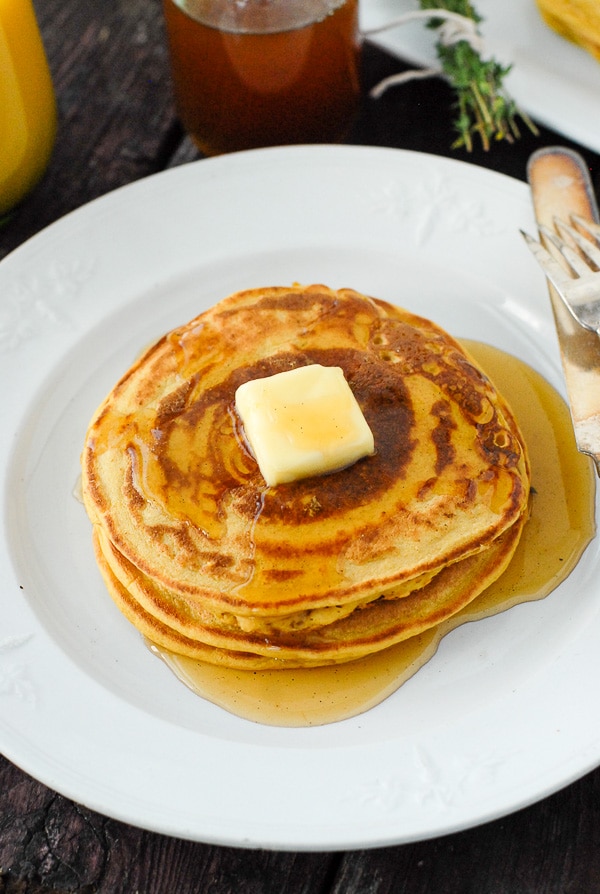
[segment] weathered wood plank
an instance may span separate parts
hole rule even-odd
[[[99,815],[77,805],[25,776],[8,762],[0,758],[0,893],[39,894],[40,887],[65,894],[158,894],[175,891],[179,894],[203,894],[208,891],[230,894],[332,894],[460,894],[600,894],[600,769],[547,799],[510,817],[439,839],[395,847],[338,854],[299,854],[209,846],[149,833]]]
[[[131,0],[119,3],[103,1],[94,4],[45,0],[36,4],[59,104],[59,123],[56,147],[44,179],[0,232],[0,258],[37,231],[71,210],[106,192],[164,168],[182,136],[173,109],[167,51],[159,0]]]
[[[459,894],[600,894],[600,769],[540,803],[508,817],[479,827],[431,841],[419,842],[401,847],[351,853],[345,856],[331,894]]]
[[[311,894],[328,890],[328,878],[338,858],[327,854],[301,854],[209,846],[148,832],[102,816],[56,794],[28,777],[4,759],[0,758],[0,894],[13,890],[33,894],[43,885],[47,890],[70,894],[199,894],[211,891],[227,894]]]

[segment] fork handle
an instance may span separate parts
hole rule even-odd
[[[586,220],[598,223],[600,219],[597,202],[587,167],[579,154],[565,147],[547,147],[534,152],[528,162],[527,173],[532,193],[535,216],[538,223],[553,229],[555,217],[568,222],[573,214],[577,214]]]
[[[600,340],[596,334],[575,323],[552,285],[548,284],[554,317],[578,450],[593,456],[600,477]],[[599,222],[598,206],[587,168],[580,155],[564,147],[551,147],[538,150],[530,158],[527,170],[537,224],[553,229],[555,217],[568,222],[574,213],[587,221]]]

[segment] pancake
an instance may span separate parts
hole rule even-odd
[[[474,601],[507,567],[519,542],[526,515],[502,535],[486,551],[475,554],[459,563],[448,565],[425,585],[405,598],[397,598],[393,591],[335,621],[317,628],[271,634],[267,638],[259,632],[245,633],[233,622],[214,623],[191,605],[167,599],[147,581],[145,588],[127,586],[136,578],[127,581],[116,575],[97,540],[95,544],[98,563],[112,597],[123,613],[149,641],[172,652],[209,663],[250,670],[320,666],[352,661],[399,643],[443,622]]]
[[[537,5],[542,17],[548,26],[562,37],[579,45],[600,61],[600,10],[597,0],[537,0]]]
[[[530,477],[526,449],[512,413],[491,382],[453,338],[429,320],[355,291],[318,286],[256,289],[237,293],[160,339],[125,374],[98,409],[89,426],[82,456],[82,494],[94,531],[98,563],[114,600],[138,628],[170,648],[217,662],[260,667],[272,660],[309,664],[348,660],[390,644],[459,610],[500,574],[516,547],[527,509]],[[337,471],[268,488],[248,446],[235,407],[235,393],[241,383],[310,364],[341,367],[375,438],[375,454]]]

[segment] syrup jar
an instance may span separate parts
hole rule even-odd
[[[350,129],[360,100],[358,0],[162,0],[169,44],[175,101],[183,125],[202,153],[211,155],[272,145],[341,141]]]

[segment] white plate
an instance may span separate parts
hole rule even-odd
[[[600,152],[600,63],[581,48],[562,38],[548,27],[541,18],[534,0],[476,0],[475,7],[483,18],[481,30],[485,40],[485,55],[495,57],[504,64],[512,64],[513,68],[505,84],[513,98],[538,122],[595,151]],[[373,42],[402,59],[417,65],[436,64],[434,41],[435,33],[420,22],[402,26],[371,38]],[[405,12],[419,8],[418,0],[361,0],[361,24],[363,28],[377,27],[393,20]]]
[[[351,286],[430,316],[457,335],[487,340],[529,361],[560,389],[562,378],[544,283],[517,231],[533,227],[527,188],[520,182],[451,160],[393,150],[350,147],[269,149],[194,163],[127,186],[67,216],[17,250],[0,265],[0,369],[3,386],[1,450],[4,530],[1,547],[0,746],[7,757],[53,788],[101,812],[153,830],[215,843],[293,849],[333,849],[383,845],[434,836],[486,821],[539,799],[600,763],[600,715],[589,709],[600,677],[599,545],[595,540],[567,582],[541,603],[527,605],[448,635],[433,660],[384,704],[353,720],[314,729],[278,729],[245,722],[192,695],[148,651],[108,598],[93,561],[88,520],[75,496],[79,454],[89,417],[101,399],[148,341],[241,287],[319,281],[334,287]]]

